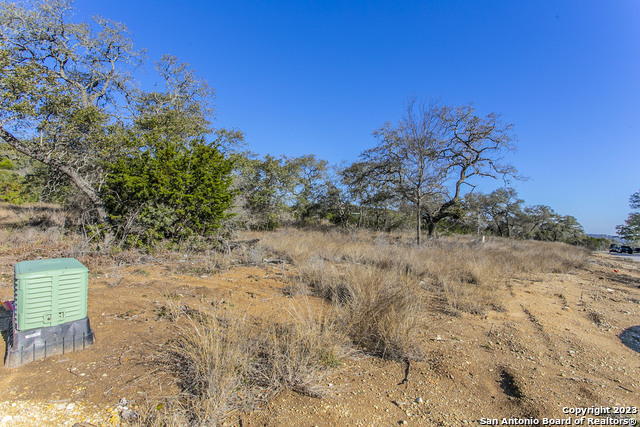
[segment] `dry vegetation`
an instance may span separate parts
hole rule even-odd
[[[107,288],[123,287],[123,277],[154,275],[144,265],[156,265],[176,274],[205,278],[248,265],[277,272],[283,284],[281,297],[291,302],[274,317],[234,308],[221,299],[212,302],[195,307],[182,303],[179,288],[166,295],[165,305],[153,308],[173,338],[155,348],[150,356],[155,375],[174,378],[175,390],[165,397],[151,396],[136,410],[138,426],[217,425],[234,415],[264,407],[276,396],[287,390],[306,396],[321,397],[335,395],[326,380],[356,354],[406,364],[422,361],[450,373],[442,354],[434,354],[429,343],[433,336],[445,332],[441,324],[432,321],[436,315],[452,319],[504,312],[523,282],[533,283],[545,274],[570,272],[585,267],[589,254],[579,248],[562,244],[487,238],[485,242],[475,236],[444,236],[415,247],[411,235],[337,229],[285,229],[273,232],[249,233],[242,237],[261,239],[256,247],[240,247],[228,254],[209,247],[179,252],[159,249],[150,256],[133,250],[97,249],[87,236],[65,233],[63,213],[52,207],[4,208],[0,209],[3,272],[9,273],[14,262],[41,257],[75,256],[93,271],[103,272]],[[607,324],[607,316],[581,299],[587,318],[600,328]],[[500,370],[503,386],[522,382],[507,366]],[[490,329],[488,337],[508,336],[509,325]],[[536,327],[543,328],[535,314],[523,306],[522,310]],[[511,397],[524,401],[520,386]],[[481,347],[493,351],[496,345],[490,341]],[[512,348],[521,349],[522,343],[507,341]],[[568,297],[560,295],[566,306]]]
[[[308,308],[301,310],[290,309],[293,315],[289,324],[250,321],[238,314],[198,313],[183,327],[166,360],[180,380],[183,395],[168,406],[172,410],[165,412],[151,411],[153,423],[147,418],[141,419],[142,424],[155,424],[161,415],[174,419],[179,407],[190,424],[201,425],[219,422],[233,412],[254,409],[283,389],[287,389],[311,396],[322,396],[328,393],[322,382],[326,373],[337,367],[351,348],[376,357],[407,362],[424,360],[426,353],[426,332],[430,331],[425,314],[435,308],[453,315],[463,313],[482,314],[490,310],[500,310],[502,301],[509,292],[507,284],[510,278],[552,272],[562,272],[582,266],[586,259],[586,252],[567,245],[494,239],[484,242],[472,237],[448,237],[431,241],[420,247],[413,246],[411,236],[360,231],[331,230],[321,231],[288,229],[260,234],[261,247],[271,263],[292,263],[295,269],[288,279],[287,294],[317,295],[327,302],[316,316]],[[255,263],[255,250],[242,250],[240,258],[246,263]]]
[[[262,242],[268,248],[293,263],[299,270],[299,289],[303,291],[307,284],[317,293],[331,301],[341,302],[357,295],[369,300],[381,291],[404,295],[411,301],[437,296],[452,313],[461,312],[481,314],[490,309],[499,309],[509,278],[545,273],[559,273],[583,266],[587,258],[586,250],[564,244],[529,241],[518,241],[499,238],[488,238],[485,242],[474,236],[443,237],[429,241],[419,247],[411,244],[411,236],[363,231],[351,232],[336,230],[327,232],[315,231],[284,230],[262,235]],[[419,313],[419,306],[407,305],[394,311],[398,314],[413,311]],[[398,304],[406,305],[398,299]]]
[[[318,319],[308,312],[289,323],[251,322],[240,313],[231,313],[220,310],[184,313],[174,306],[171,315],[174,321],[181,320],[181,325],[176,327],[177,335],[160,359],[162,364],[177,378],[181,393],[168,399],[163,404],[139,412],[138,425],[217,425],[234,413],[256,409],[282,390],[289,389],[308,396],[321,397],[326,394],[326,387],[321,384],[325,374],[340,364],[345,354],[345,341],[328,321],[326,317]]]

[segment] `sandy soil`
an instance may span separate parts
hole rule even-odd
[[[640,328],[640,264],[606,254],[595,254],[584,269],[575,272],[514,279],[508,285],[510,295],[502,311],[482,316],[466,315],[452,316],[435,309],[425,313],[425,335],[426,361],[411,363],[407,382],[401,385],[406,365],[364,356],[354,356],[326,382],[334,394],[323,400],[285,392],[260,411],[230,417],[228,425],[257,426],[409,425],[436,426],[480,425],[493,419],[514,418],[531,420],[580,418],[568,412],[570,408],[608,408],[612,414],[587,415],[588,420],[640,420],[640,414],[613,414],[614,408],[640,409],[640,343],[636,328]],[[322,304],[319,300],[285,296],[287,276],[294,273],[289,266],[269,265],[255,267],[237,266],[222,274],[206,274],[184,259],[177,262],[120,267],[93,267],[90,274],[88,313],[98,341],[87,350],[52,357],[11,370],[4,368],[0,377],[0,425],[23,426],[69,425],[82,421],[94,425],[118,425],[124,406],[134,411],[145,402],[156,402],[177,392],[174,379],[163,373],[157,357],[171,336],[172,326],[165,309],[173,303],[203,310],[213,306],[260,316],[284,316],[291,304]],[[12,263],[17,255],[9,250],[1,255],[0,300],[12,299]]]

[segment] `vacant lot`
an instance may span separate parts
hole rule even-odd
[[[640,359],[632,328],[640,326],[640,264],[605,254],[589,254],[568,245],[446,236],[415,248],[409,236],[334,230],[287,230],[243,235],[241,240],[260,239],[257,244],[245,243],[226,253],[213,250],[143,254],[132,251],[95,253],[77,237],[66,236],[57,227],[37,228],[0,230],[0,299],[12,299],[12,266],[20,260],[74,255],[90,268],[88,311],[98,341],[86,351],[53,357],[4,372],[0,380],[0,425],[71,425],[82,420],[96,425],[116,425],[139,414],[138,422],[149,425],[225,422],[229,425],[442,425],[478,424],[480,418],[567,418],[563,407],[640,407]]]

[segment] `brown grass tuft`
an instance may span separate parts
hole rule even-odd
[[[423,315],[423,305],[417,288],[408,277],[399,275],[394,272],[383,271],[376,267],[356,265],[348,269],[345,275],[347,285],[342,305],[338,312],[341,324],[355,345],[370,354],[393,360],[421,360],[425,353],[419,343],[419,333]]]
[[[235,412],[254,410],[281,390],[288,389],[311,396],[325,396],[330,392],[323,382],[324,377],[339,365],[345,354],[345,339],[336,332],[335,324],[329,316],[314,316],[311,312],[292,309],[293,318],[290,323],[252,322],[242,316],[224,311],[204,312],[193,312],[186,317],[182,311],[174,315],[182,321],[177,322],[177,336],[164,358],[166,366],[176,377],[182,394],[155,408],[150,406],[140,412],[139,425],[151,426],[162,425],[218,425]]]
[[[341,334],[333,316],[327,315],[317,319],[307,311],[304,315],[296,314],[293,322],[270,324],[261,332],[256,342],[257,346],[257,355],[252,372],[252,381],[276,392],[286,388],[308,396],[321,397],[329,395],[331,391],[325,384],[323,380],[331,370],[338,367],[346,354],[347,340],[345,336]]]

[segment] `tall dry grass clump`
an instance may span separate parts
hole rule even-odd
[[[294,315],[289,323],[277,323],[251,320],[237,313],[229,313],[225,311],[203,312],[193,310],[187,315],[176,309],[176,338],[164,356],[164,362],[176,378],[182,393],[164,406],[150,407],[140,411],[138,422],[140,426],[173,425],[207,426],[220,424],[234,412],[254,410],[282,390],[288,389],[311,396],[323,396],[329,393],[323,378],[339,365],[347,350],[345,337],[338,333],[330,317],[292,309]]]
[[[308,312],[296,313],[291,323],[270,323],[263,327],[256,341],[254,362],[251,373],[251,381],[275,393],[285,388],[308,396],[321,397],[328,395],[330,390],[323,381],[327,374],[340,365],[348,350],[347,338],[337,325],[335,317],[330,313],[317,317]]]
[[[267,234],[266,245],[269,250],[294,262],[297,267],[296,287],[310,286],[313,292],[334,304],[334,313],[337,323],[355,346],[369,354],[395,360],[419,360],[423,356],[418,337],[423,320],[423,305],[417,282],[401,268],[388,268],[380,265],[375,243],[379,236],[364,234],[349,234],[337,232],[321,233],[312,231],[300,234],[289,229],[273,239]]]
[[[249,409],[261,396],[244,387],[243,380],[250,368],[250,355],[251,342],[246,333],[246,324],[243,318],[221,317],[216,314],[204,315],[194,317],[186,316],[182,318],[184,325],[178,328],[178,335],[167,356],[170,365],[178,380],[178,384],[182,391],[180,405],[191,425],[218,424],[230,412],[235,410]]]
[[[423,305],[417,288],[408,276],[392,271],[384,271],[377,267],[368,265],[353,265],[348,268],[343,276],[345,292],[339,300],[338,319],[354,344],[370,354],[391,360],[421,360],[425,354],[419,343],[419,334],[423,325]]]

